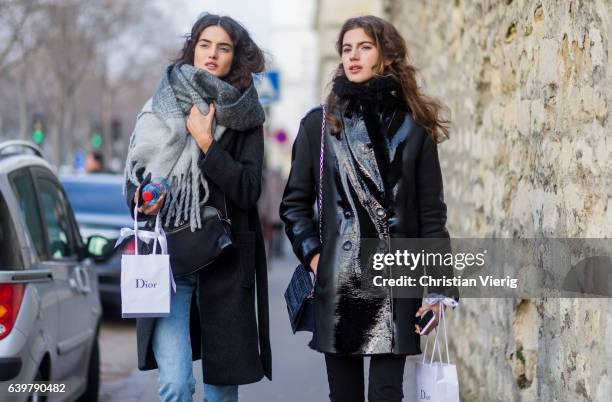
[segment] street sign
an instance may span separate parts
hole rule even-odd
[[[277,102],[280,98],[280,78],[278,70],[269,70],[258,80],[256,80],[256,87],[259,97],[260,102],[262,105],[266,105]]]
[[[278,142],[282,144],[286,142],[288,137],[287,138],[287,134],[284,129],[279,129],[274,133],[274,137],[276,140]]]
[[[83,172],[85,169],[85,164],[86,154],[84,150],[80,148],[75,151],[74,160],[74,169],[79,172]]]

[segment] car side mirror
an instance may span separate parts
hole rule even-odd
[[[113,254],[114,250],[114,246],[111,241],[107,238],[103,236],[99,235],[92,235],[87,239],[87,243],[86,247],[88,256],[94,259],[94,261],[99,263],[107,261]]]

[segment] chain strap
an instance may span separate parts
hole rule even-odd
[[[323,187],[323,174],[324,154],[324,150],[325,140],[324,135],[326,127],[326,113],[325,104],[322,104],[322,126],[321,130],[320,151],[320,158],[319,181],[318,208],[319,222],[319,236],[321,244],[323,243],[322,234],[322,225],[323,211],[322,207]]]

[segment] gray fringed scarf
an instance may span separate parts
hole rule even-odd
[[[216,141],[220,139],[226,128],[242,131],[262,125],[266,117],[253,84],[243,94],[236,88],[206,71],[187,64],[169,66],[151,100],[146,103],[138,116],[136,125],[130,139],[125,171],[126,182],[140,185],[136,173],[144,167],[143,177],[166,177],[171,187],[170,194],[161,212],[164,226],[178,226],[180,222],[189,220],[192,231],[201,227],[201,220],[198,203],[207,201],[209,195],[208,185],[197,163],[201,153],[199,147],[186,128],[186,120],[193,104],[204,114],[208,114],[208,104],[214,101],[216,111],[213,126],[213,136]],[[205,195],[200,200],[200,183],[204,186]]]

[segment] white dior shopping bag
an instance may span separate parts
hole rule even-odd
[[[121,302],[123,318],[161,317],[168,316],[170,312],[170,289],[177,291],[170,266],[165,233],[161,227],[159,213],[156,218],[155,227],[153,232],[138,229],[137,220],[137,208],[135,208],[134,217],[134,229],[122,228],[120,237],[117,242],[118,245],[127,237],[133,234],[136,238],[148,243],[153,240],[153,254],[145,255],[139,255],[138,243],[136,239],[135,255],[123,255],[121,265]],[[161,249],[161,254],[156,254],[158,241]]]
[[[444,304],[440,303],[441,319],[444,330],[444,335],[446,347],[447,363],[442,362],[441,344],[438,340],[439,331],[436,327],[434,341],[434,345],[432,351],[431,359],[428,364],[425,359],[429,338],[427,338],[425,349],[422,362],[416,364],[416,401],[421,402],[459,402],[459,387],[456,366],[450,363],[444,308]],[[432,362],[437,346],[440,362]]]

